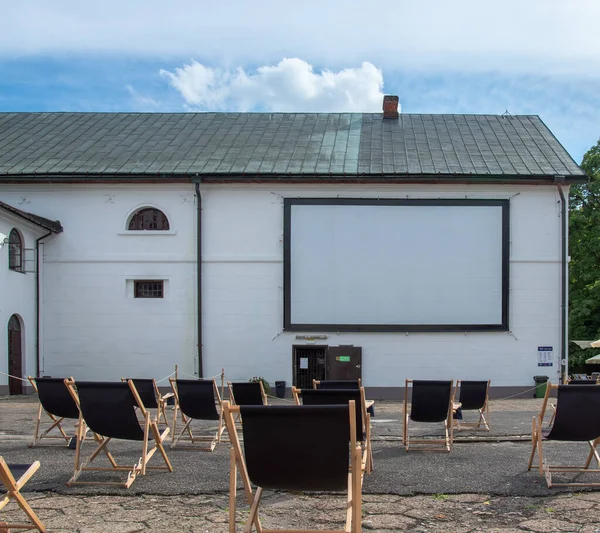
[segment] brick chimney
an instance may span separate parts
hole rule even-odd
[[[390,95],[385,95],[383,99],[383,119],[399,119],[398,106],[399,100],[398,96]]]

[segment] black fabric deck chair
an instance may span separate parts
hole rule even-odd
[[[540,413],[537,417],[533,417],[532,426],[532,448],[528,465],[528,470],[537,466],[540,474],[545,476],[548,487],[557,486],[600,486],[600,481],[587,483],[583,482],[553,483],[551,474],[555,472],[588,473],[600,473],[600,457],[596,448],[600,443],[600,387],[591,387],[587,385],[548,385]],[[543,455],[543,443],[547,441],[587,442],[590,449],[588,456],[583,466],[549,465]],[[553,426],[548,429],[542,427],[544,416],[551,390],[557,390],[557,400]],[[594,458],[597,464],[596,470],[589,467]],[[539,465],[532,465],[537,451]]]
[[[38,394],[39,404],[33,440],[29,446],[32,447],[39,443],[41,439],[59,439],[64,441],[68,446],[72,441],[74,444],[74,435],[68,435],[65,431],[62,426],[64,419],[68,419],[79,420],[79,410],[77,406],[65,384],[65,378],[34,378],[28,375],[28,379],[31,383],[34,389]],[[42,413],[44,413],[50,418],[51,424],[47,427],[42,429]]]
[[[453,381],[419,380],[406,380],[403,410],[404,414],[403,441],[407,453],[411,444],[428,445],[435,445],[442,444],[444,447],[421,447],[412,449],[450,452],[453,444],[453,424],[452,420],[453,408],[452,396],[453,392]],[[415,439],[410,437],[409,420],[422,423],[444,423],[445,439]],[[410,412],[408,406],[409,384],[412,384],[412,389],[410,405]]]
[[[213,451],[217,443],[221,441],[222,434],[225,428],[223,424],[221,398],[215,379],[208,380],[198,379],[191,380],[169,379],[176,399],[172,430],[172,437],[171,448],[176,447],[181,441],[191,443],[185,447],[209,451]],[[217,431],[212,435],[194,436],[191,427],[193,420],[218,421]],[[181,411],[183,427],[177,434],[177,425],[178,411]],[[197,442],[210,442],[209,446],[193,446]]]
[[[600,381],[600,372],[593,372],[590,377],[591,380],[596,382]]]
[[[458,403],[460,405],[457,410],[461,413],[458,417],[454,417],[454,421],[455,429],[461,430],[466,428],[473,429],[480,429],[489,431],[489,393],[490,381],[478,381],[458,380],[456,385],[455,392],[460,388]],[[478,422],[464,422],[464,413],[471,410],[478,412]],[[453,403],[456,403],[454,398]]]
[[[365,394],[363,386],[357,389],[299,389],[292,386],[292,392],[296,405],[300,405],[300,396],[302,400],[302,405],[346,405],[350,401],[355,401],[355,406],[356,420],[355,424],[356,430],[356,440],[363,444],[362,471],[370,475],[373,469],[373,461],[371,443],[370,416],[366,409]]]
[[[228,386],[232,403],[239,406],[244,405],[266,405],[269,403],[261,381],[257,382],[228,382]]]
[[[358,389],[362,386],[361,383],[361,378],[354,380],[317,380],[313,379],[313,389],[319,389],[321,388],[326,389]]]
[[[567,383],[570,385],[597,385],[596,381],[585,379],[572,379]]]
[[[130,379],[134,384],[139,396],[146,409],[156,409],[156,415],[154,419],[159,426],[161,423],[161,416],[164,424],[168,425],[168,420],[166,411],[166,407],[168,399],[173,397],[173,393],[162,395],[155,380],[152,378],[121,378],[121,381],[126,382]]]
[[[322,491],[347,491],[348,497],[345,528],[337,530],[327,529],[328,533],[361,533],[361,447],[356,441],[354,402],[344,405],[316,406],[231,406],[227,400],[223,404],[225,420],[232,442],[230,459],[229,531],[236,531],[236,495],[237,475],[238,469],[251,511],[244,530],[249,533],[253,526],[261,533],[307,533],[318,530],[301,530],[295,529],[275,530],[262,528],[258,514],[261,497],[265,489],[299,492]],[[239,413],[243,416],[243,452],[237,432],[234,416]],[[253,493],[252,483],[258,488]],[[308,443],[307,436],[313,437]]]
[[[69,391],[79,407],[80,411],[74,473],[66,485],[81,484],[116,484],[129,488],[139,474],[145,475],[147,469],[166,469],[172,472],[172,467],[163,446],[163,442],[171,429],[167,427],[161,434],[155,421],[151,419],[149,411],[145,407],[132,381],[124,382],[76,382],[69,380],[67,384]],[[142,456],[134,466],[118,464],[108,449],[108,444],[113,439],[142,442]],[[126,482],[109,482],[79,481],[80,475],[86,471],[128,471]],[[85,462],[81,462],[81,437],[84,427],[90,427],[98,446]],[[106,455],[110,464],[109,468],[87,466],[102,452]],[[148,466],[149,461],[158,449],[167,466]],[[138,420],[137,408],[144,419],[142,423]],[[150,448],[149,440],[154,440],[154,446]]]
[[[7,531],[12,528],[17,529],[35,529],[41,532],[45,532],[46,528],[20,492],[20,491],[27,482],[40,467],[39,461],[29,464],[7,464],[2,456],[0,456],[0,481],[6,489],[7,493],[0,501],[0,511],[13,499],[26,514],[31,522],[27,523],[9,523],[0,521],[0,530]]]

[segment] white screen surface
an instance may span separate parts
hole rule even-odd
[[[372,205],[368,202],[360,205],[326,204],[292,204],[289,222],[289,316],[291,324],[337,325],[502,325],[503,293],[503,210],[502,205],[480,205],[476,202],[465,205],[444,204],[441,200],[439,205]]]

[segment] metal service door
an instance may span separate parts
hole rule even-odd
[[[330,345],[327,355],[327,379],[334,380],[355,380],[362,377],[362,348],[353,346],[343,346],[331,347]]]

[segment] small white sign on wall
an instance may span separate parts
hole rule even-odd
[[[308,369],[308,358],[301,357],[300,360],[300,369]]]
[[[538,346],[538,366],[553,366],[553,347],[545,346]]]

